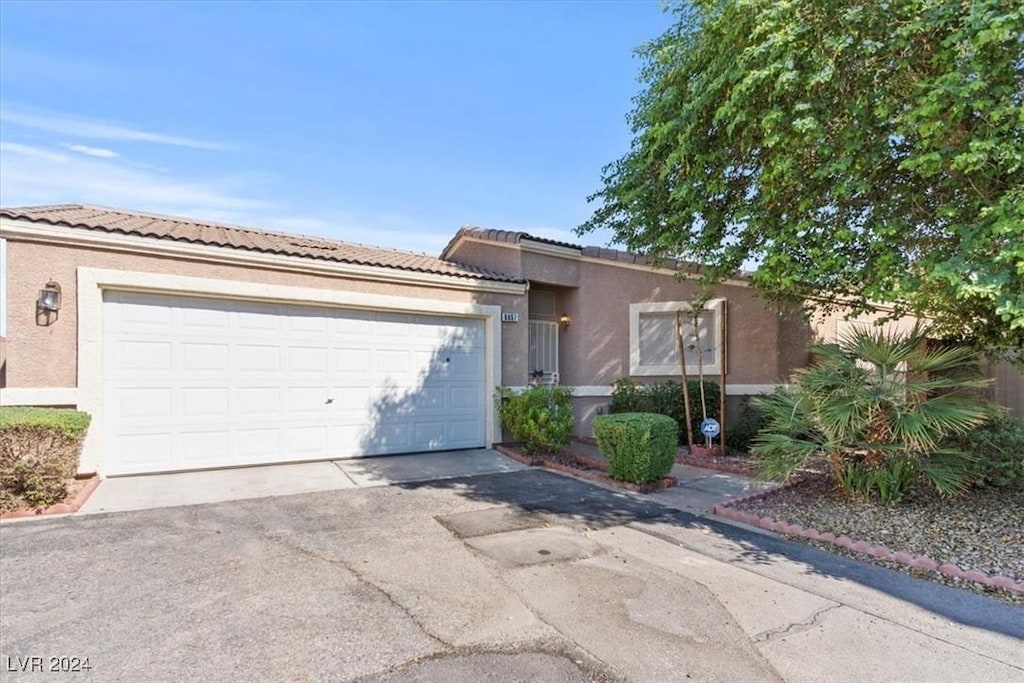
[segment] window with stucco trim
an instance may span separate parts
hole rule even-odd
[[[722,367],[722,343],[721,334],[724,299],[715,299],[707,302],[699,314],[695,330],[690,312],[690,303],[684,302],[630,303],[629,333],[630,337],[630,374],[636,376],[675,376],[680,374],[680,368],[676,328],[676,313],[683,310],[683,334],[686,347],[686,374],[696,376],[699,370],[698,351],[705,376],[720,374]]]

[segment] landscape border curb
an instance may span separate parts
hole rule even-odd
[[[81,508],[99,485],[101,478],[95,474],[85,479],[86,483],[70,503],[56,503],[50,506],[22,509],[0,513],[0,520],[31,518],[44,516],[75,513]]]
[[[792,480],[782,485],[712,506],[713,514],[733,521],[771,531],[826,543],[857,553],[901,564],[909,567],[926,571],[933,571],[955,578],[1015,593],[1024,594],[1024,581],[1018,581],[1009,576],[989,573],[979,570],[965,570],[952,563],[940,563],[926,555],[915,555],[905,551],[894,551],[886,546],[873,544],[863,540],[857,540],[812,528],[808,528],[766,516],[762,517],[732,508],[736,504],[759,499],[783,488],[795,485],[800,480]]]

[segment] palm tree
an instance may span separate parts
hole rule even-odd
[[[942,495],[960,492],[967,486],[967,455],[942,446],[945,437],[964,434],[988,419],[987,405],[977,392],[989,383],[980,377],[977,352],[965,347],[932,344],[924,327],[917,325],[908,333],[887,332],[878,328],[858,329],[840,337],[838,344],[817,344],[812,350],[818,357],[816,364],[795,372],[790,385],[759,402],[769,421],[754,441],[754,452],[762,457],[762,476],[773,479],[786,479],[813,459],[824,458],[839,487],[849,493],[878,496],[886,503],[896,503],[922,474]]]

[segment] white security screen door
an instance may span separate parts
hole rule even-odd
[[[533,379],[536,373],[540,373],[539,379],[543,383],[558,383],[559,370],[558,361],[558,338],[559,334],[558,323],[553,322],[530,320],[529,325],[529,370]]]

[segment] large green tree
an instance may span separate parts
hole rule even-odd
[[[634,138],[629,153],[603,170],[603,188],[590,199],[600,205],[579,233],[610,228],[616,240],[636,252],[699,263],[708,284],[725,279],[745,263],[757,264],[751,282],[770,298],[810,302],[816,307],[886,302],[902,312],[932,316],[940,333],[990,347],[1024,347],[1024,9],[1019,0],[696,0],[673,8],[678,20],[667,33],[638,49],[645,63],[631,121]]]

